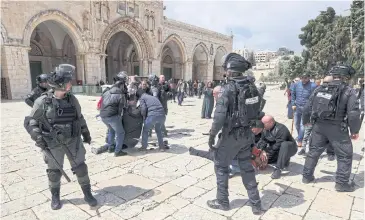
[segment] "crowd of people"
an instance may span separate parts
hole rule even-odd
[[[336,174],[336,190],[349,192],[354,190],[354,185],[349,179],[351,171],[352,153],[351,139],[357,139],[361,124],[360,120],[364,107],[363,100],[359,106],[359,100],[364,99],[363,88],[357,95],[347,82],[355,73],[351,66],[336,66],[329,70],[330,77],[325,78],[320,86],[310,82],[309,74],[303,74],[300,79],[288,86],[289,106],[292,111],[298,135],[295,139],[287,127],[263,112],[266,101],[264,97],[266,86],[262,84],[256,86],[254,77],[244,75],[245,71],[251,68],[251,64],[237,53],[226,54],[223,66],[225,73],[225,81],[215,88],[210,81],[205,85],[199,81],[186,83],[180,80],[175,87],[172,81],[166,82],[164,76],[150,75],[146,81],[138,81],[123,71],[114,76],[114,84],[104,89],[98,105],[100,118],[107,128],[106,143],[99,148],[95,148],[91,151],[97,154],[108,151],[118,157],[126,154],[123,149],[135,147],[142,135],[140,151],[146,151],[148,147],[148,139],[154,127],[157,137],[159,151],[169,150],[168,142],[163,140],[168,134],[165,124],[168,113],[168,99],[175,100],[176,94],[180,106],[185,96],[204,96],[201,118],[211,119],[215,102],[215,109],[211,129],[207,134],[209,150],[205,151],[189,148],[190,154],[203,157],[214,161],[217,184],[217,194],[215,199],[207,201],[207,205],[214,209],[229,210],[228,187],[228,178],[240,174],[248,194],[253,214],[261,214],[262,210],[254,169],[265,169],[269,163],[274,169],[271,178],[276,179],[281,178],[282,172],[290,166],[290,160],[301,147],[299,154],[306,156],[303,172],[303,184],[314,181],[314,169],[323,150],[328,149],[329,155],[336,155],[338,167]],[[65,173],[62,169],[64,154],[70,160],[72,171],[77,177],[87,203],[91,206],[96,206],[97,202],[91,193],[91,187],[85,157],[85,150],[82,142],[91,144],[91,136],[77,99],[70,91],[72,77],[75,67],[63,63],[53,72],[45,77],[50,89],[41,94],[34,92],[25,101],[33,108],[31,114],[25,118],[24,126],[31,137],[46,154],[47,172],[52,199],[51,209],[60,209],[60,178]],[[41,76],[38,81],[44,87],[44,80]]]

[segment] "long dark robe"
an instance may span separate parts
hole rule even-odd
[[[201,115],[202,118],[211,118],[211,115],[213,110],[214,104],[213,89],[211,88],[206,88],[203,93],[204,94],[204,98],[203,103]]]

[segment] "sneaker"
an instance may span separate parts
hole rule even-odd
[[[346,183],[336,183],[335,186],[336,191],[341,192],[351,192],[355,191],[355,183],[352,181],[350,181]]]
[[[306,153],[305,149],[301,149],[298,153],[298,155],[306,155]]]
[[[115,152],[114,155],[116,157],[128,155],[126,154],[128,153],[121,151],[117,152]]]
[[[334,161],[335,159],[335,155],[329,154],[327,159],[329,160],[327,161]]]
[[[207,203],[208,207],[212,208],[213,209],[219,209],[224,211],[228,211],[230,209],[229,204],[227,204],[219,202],[219,200],[215,199],[213,200],[208,200]]]
[[[302,183],[307,184],[312,182],[312,180],[313,182],[315,178],[313,177],[315,176],[308,177],[304,177],[303,175],[302,182]]]
[[[279,179],[281,176],[281,170],[279,169],[275,169],[271,176],[272,179]]]

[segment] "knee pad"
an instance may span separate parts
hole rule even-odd
[[[83,162],[78,165],[79,166],[74,167],[71,169],[74,174],[79,177],[82,177],[88,175],[88,169],[87,165]]]
[[[48,178],[51,182],[59,182],[61,180],[62,174],[58,169],[48,169],[46,170]]]

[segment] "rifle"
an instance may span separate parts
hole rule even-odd
[[[46,118],[44,114],[44,110],[42,109],[37,109],[34,114],[33,117],[34,119],[38,121],[43,125],[50,131],[50,134],[54,134],[58,142],[59,142],[58,137],[60,132],[54,129],[53,128],[50,124]],[[53,155],[48,147],[47,147],[42,151],[46,154],[47,158],[49,158],[53,161],[57,168],[66,179],[69,182],[71,182],[70,178],[68,176],[62,168],[62,167],[57,161]],[[62,148],[64,149],[66,154],[68,158],[72,158],[72,156],[70,157],[68,149],[66,151],[64,146],[62,143]]]

